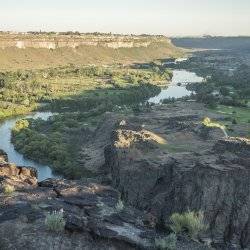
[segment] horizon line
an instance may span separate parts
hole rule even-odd
[[[249,35],[242,34],[234,35],[227,34],[229,35],[212,35],[208,34],[198,35],[187,34],[183,35],[171,35],[163,34],[143,33],[129,33],[103,32],[97,31],[89,32],[85,32],[74,30],[57,31],[55,30],[35,30],[25,31],[5,30],[0,30],[0,33],[8,33],[27,34],[38,33],[42,34],[51,33],[60,34],[65,33],[64,35],[68,35],[66,33],[72,33],[72,35],[76,35],[78,34],[82,35],[87,34],[98,34],[102,35],[106,34],[115,35],[134,36],[162,36],[170,38],[205,38],[228,37],[234,38],[241,37],[250,37],[250,33]]]

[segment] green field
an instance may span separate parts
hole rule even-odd
[[[239,123],[250,123],[250,108],[248,107],[234,107],[230,106],[218,105],[215,109],[211,109],[211,111],[221,114],[225,115],[227,117],[234,119]]]

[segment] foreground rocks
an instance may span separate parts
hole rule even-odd
[[[9,185],[14,186],[17,188],[29,188],[36,185],[37,183],[37,173],[36,169],[32,168],[28,168],[17,166],[10,164],[7,162],[8,158],[6,154],[2,151],[0,151],[0,184],[2,188],[5,185]]]
[[[8,181],[8,183],[15,187],[15,191],[10,194],[0,193],[0,235],[1,249],[113,249],[133,249],[137,248],[146,249],[154,249],[154,239],[165,234],[156,230],[147,214],[130,206],[125,206],[120,199],[120,193],[111,187],[85,181],[73,181],[58,179],[48,179],[38,183],[33,181],[27,182],[27,179],[34,180],[36,172],[31,168],[17,167],[6,162],[0,166],[0,176],[2,181]],[[48,231],[45,225],[45,218],[48,212],[63,210],[64,219],[66,223],[64,232],[57,233]],[[202,245],[182,237],[178,242],[178,249],[207,249]]]

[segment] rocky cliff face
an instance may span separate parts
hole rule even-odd
[[[202,113],[198,113],[194,108],[192,114],[184,115],[181,110],[167,114],[167,108],[164,112],[156,111],[147,115],[138,115],[136,123],[123,122],[117,125],[111,137],[111,144],[105,148],[106,166],[110,171],[112,185],[120,191],[123,199],[133,206],[146,210],[156,216],[158,223],[164,227],[169,223],[169,218],[174,212],[197,211],[204,211],[208,229],[203,238],[211,238],[215,247],[234,246],[238,249],[250,247],[250,167],[250,140],[238,138],[223,138],[223,133],[216,129],[211,129],[208,138],[204,139],[198,131],[202,129],[198,122],[202,120]],[[171,147],[172,142],[178,145],[185,143],[187,147]],[[147,124],[143,128],[138,125],[138,120]],[[153,118],[150,122],[146,119],[149,115]],[[179,124],[173,127],[173,120]],[[147,126],[151,131],[144,130]],[[195,143],[196,149],[192,149]],[[157,132],[156,136],[152,131]]]
[[[10,249],[26,250],[37,249],[41,250],[48,249],[59,249],[63,250],[82,249],[155,249],[154,238],[162,236],[161,232],[157,231],[147,215],[145,213],[130,206],[125,206],[120,199],[120,193],[112,187],[86,181],[77,181],[48,179],[39,183],[36,180],[36,172],[33,168],[17,167],[3,161],[0,166],[0,183],[1,187],[7,183],[16,189],[11,194],[0,191],[0,248],[5,250]],[[45,220],[47,214],[54,211],[63,211],[63,216],[66,223],[64,231],[58,233],[51,231],[46,227]],[[177,249],[208,249],[200,244],[181,237],[177,243]],[[6,156],[1,151],[1,155]]]
[[[149,62],[156,59],[162,58],[177,57],[183,55],[183,51],[173,45],[168,38],[161,36],[137,36],[107,35],[90,35],[86,34],[78,35],[54,35],[39,34],[33,35],[16,33],[18,34],[0,33],[0,70],[32,69],[52,67],[56,67],[69,64],[83,65],[90,64],[107,64],[120,63],[124,64],[136,62]]]
[[[4,49],[10,47],[15,47],[20,49],[31,48],[39,48],[54,49],[66,47],[71,48],[75,48],[81,46],[98,46],[107,47],[115,49],[120,48],[130,48],[147,47],[151,44],[155,42],[166,42],[171,43],[170,39],[164,37],[158,36],[136,36],[114,35],[87,35],[89,34],[81,35],[34,35],[22,33],[12,34],[8,33],[0,34],[0,48]]]

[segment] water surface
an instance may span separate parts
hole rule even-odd
[[[4,150],[8,155],[9,162],[15,164],[19,166],[28,166],[36,168],[38,172],[38,179],[39,181],[43,180],[47,178],[52,178],[59,177],[52,173],[52,171],[50,167],[46,165],[40,164],[32,160],[30,160],[26,158],[15,150],[13,145],[11,142],[11,129],[14,127],[17,120],[28,118],[33,118],[35,119],[40,118],[46,120],[51,116],[54,114],[50,112],[35,112],[37,113],[32,113],[28,115],[23,116],[19,116],[14,118],[7,119],[2,122],[0,122],[0,149]]]
[[[161,102],[161,100],[163,100],[169,98],[180,98],[185,96],[189,96],[192,92],[186,89],[185,85],[189,83],[199,82],[203,82],[203,78],[198,76],[196,73],[185,70],[173,70],[173,76],[171,81],[166,88],[162,89],[160,93],[156,96],[149,99],[148,102],[157,104]],[[180,86],[178,85],[181,84]]]

